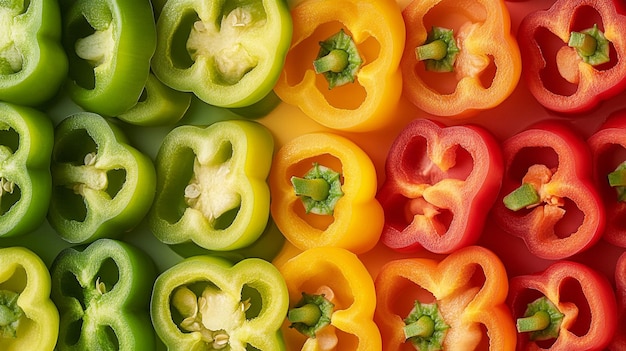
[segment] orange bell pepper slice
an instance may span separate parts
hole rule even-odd
[[[486,248],[478,246],[468,246],[452,253],[441,261],[430,258],[402,258],[390,261],[382,267],[376,278],[377,304],[375,318],[381,332],[384,350],[402,350],[405,343],[418,343],[424,341],[430,346],[438,342],[443,350],[465,350],[486,349],[502,351],[515,350],[516,342],[516,334],[515,323],[506,304],[506,299],[508,292],[508,278],[504,265],[496,255]],[[417,300],[423,305],[436,306],[439,316],[433,333],[407,338],[405,329],[411,329],[408,317]]]
[[[297,106],[309,117],[320,124],[333,129],[356,131],[370,131],[381,127],[391,120],[402,90],[401,75],[399,64],[405,41],[405,27],[398,4],[392,0],[306,0],[296,5],[291,11],[294,27],[291,47],[287,55],[282,73],[274,89],[275,93],[286,103]],[[354,77],[354,82],[329,89],[329,84],[325,79],[323,74],[316,74],[313,64],[320,50],[320,44],[342,30],[352,38],[363,62]]]
[[[303,251],[292,258],[277,266],[287,284],[290,303],[290,311],[282,329],[288,350],[313,350],[320,351],[331,350],[378,351],[382,350],[381,338],[379,330],[373,319],[376,303],[376,296],[373,280],[363,263],[354,253],[338,247],[318,247]],[[314,337],[309,337],[298,331],[298,326],[289,319],[299,307],[312,308],[317,306],[309,301],[310,305],[302,304],[303,295],[321,297],[328,308],[316,320],[318,328],[314,333]]]
[[[402,12],[407,29],[406,45],[401,63],[405,96],[415,105],[422,110],[433,115],[455,118],[465,118],[473,115],[477,112],[495,107],[507,98],[516,87],[521,75],[521,57],[516,39],[511,32],[510,15],[504,0],[465,0],[453,1],[431,0],[413,0]],[[427,70],[426,65],[418,59],[417,48],[431,42],[429,36],[431,30],[444,28],[452,30],[458,51],[452,71],[446,72]]]
[[[368,251],[376,245],[381,234],[384,220],[384,213],[381,205],[375,197],[377,188],[377,175],[373,163],[367,154],[356,144],[349,139],[330,132],[306,133],[285,143],[275,155],[269,178],[271,201],[271,214],[277,226],[288,241],[301,250],[322,246],[335,246],[344,248],[359,254]],[[307,212],[305,195],[298,195],[293,182],[292,177],[305,178],[306,173],[310,175],[316,164],[337,171],[342,195],[334,203],[334,209],[326,214],[317,214],[311,211]]]

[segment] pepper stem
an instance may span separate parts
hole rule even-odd
[[[538,193],[532,185],[528,183],[523,183],[522,185],[504,197],[503,200],[504,205],[509,209],[513,211],[517,211],[521,209],[526,208],[530,206],[535,205],[540,203],[541,199]]]
[[[291,179],[292,184],[294,188],[296,195],[301,196],[306,196],[316,201],[322,201],[326,199],[329,195],[330,185],[326,180],[321,178],[313,179],[302,178],[293,176]]]
[[[610,61],[610,42],[598,28],[596,23],[593,27],[577,32],[571,32],[568,45],[576,50],[581,59],[585,62],[593,66],[596,66]]]
[[[17,331],[21,319],[24,314],[22,309],[17,303],[19,296],[19,294],[15,292],[7,290],[0,290],[0,340],[3,338],[17,338]]]
[[[559,332],[564,315],[559,310],[547,297],[543,296],[528,304],[523,317],[517,319],[516,324],[518,332],[523,333],[528,332],[530,340],[548,340],[558,338]]]
[[[320,73],[331,72],[337,73],[343,71],[347,67],[348,63],[348,59],[349,55],[346,51],[339,49],[333,49],[327,54],[319,58],[314,61],[314,68],[316,73]]]
[[[289,310],[287,319],[292,323],[302,323],[308,326],[312,326],[316,324],[319,320],[322,315],[322,313],[319,306],[313,303],[309,303],[302,306]]]
[[[308,294],[303,292],[301,300],[292,309],[288,310],[287,319],[291,322],[290,327],[295,329],[304,335],[310,338],[315,338],[317,332],[331,323],[331,317],[334,310],[334,304],[326,298],[324,294]]]
[[[403,329],[406,340],[412,344],[418,350],[428,350],[430,351],[443,350],[443,343],[449,326],[445,321],[439,310],[437,303],[422,303],[418,300],[416,300],[413,308],[409,314],[404,320],[405,325]]]
[[[444,58],[447,54],[447,45],[444,40],[439,39],[429,43],[421,45],[416,48],[416,56],[419,61],[430,60],[428,59],[436,60],[440,60]]]
[[[418,61],[424,61],[426,71],[441,72],[450,72],[454,71],[454,65],[458,54],[460,50],[456,43],[453,30],[435,26],[428,32],[426,40],[423,44],[415,48],[416,57]]]
[[[618,201],[626,201],[626,161],[617,167],[616,170],[608,174],[607,178],[610,186],[616,189]]]
[[[353,39],[342,28],[338,33],[319,43],[320,49],[316,58],[313,63],[314,68],[316,73],[323,74],[329,85],[329,89],[339,86],[354,82],[363,60]]]
[[[327,167],[314,163],[313,168],[302,177],[292,176],[291,181],[295,194],[299,196],[305,208],[306,213],[312,213],[322,215],[332,215],[337,202],[343,195],[341,180],[341,174]]]
[[[540,331],[546,329],[550,324],[550,315],[545,311],[536,311],[533,315],[526,317],[518,318],[516,322],[518,332],[525,332]]]
[[[433,335],[435,328],[435,324],[433,320],[430,316],[425,316],[420,317],[417,321],[412,323],[408,324],[403,328],[406,340],[413,337],[418,337],[427,338]]]

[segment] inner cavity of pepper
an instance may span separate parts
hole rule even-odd
[[[205,61],[212,69],[212,80],[223,85],[232,85],[238,83],[245,75],[256,67],[262,58],[258,41],[267,22],[267,15],[261,1],[231,1],[224,3],[217,19],[200,18],[202,15],[191,11],[183,14],[181,23],[172,40],[173,47],[171,52],[174,66],[180,68],[188,68],[198,61]]]
[[[17,299],[21,293],[25,290],[28,278],[23,267],[19,266],[5,281],[0,282],[0,318],[0,349],[5,349],[10,347],[16,340],[16,338],[27,337],[33,326],[33,321],[28,318],[21,306],[17,303]]]
[[[80,221],[84,221],[87,215],[87,208],[85,202],[85,198],[97,193],[101,194],[110,199],[114,199],[126,182],[126,171],[122,165],[115,164],[111,165],[105,161],[101,161],[102,157],[97,144],[85,129],[77,129],[58,142],[53,155],[54,166],[52,167],[53,181],[53,191],[57,193],[62,201],[57,204],[60,212],[65,218]]]
[[[170,309],[174,323],[179,327],[182,332],[191,333],[199,333],[208,350],[230,350],[232,343],[242,343],[238,340],[232,340],[231,336],[236,335],[236,330],[242,327],[246,321],[258,316],[262,307],[262,302],[260,293],[250,285],[244,285],[239,295],[234,295],[220,289],[210,282],[200,281],[177,287],[170,296]]]
[[[230,142],[221,142],[213,152],[208,152],[212,157],[207,158],[195,155],[193,161],[193,171],[189,182],[184,189],[184,195],[185,201],[189,208],[200,212],[215,229],[224,229],[230,226],[237,215],[241,205],[241,196],[238,191],[240,178],[234,168],[232,157],[234,148]]]
[[[430,32],[435,28],[444,28],[453,32],[458,51],[452,72],[429,70],[424,62],[416,62],[414,68],[421,79],[433,90],[443,94],[451,94],[455,92],[458,82],[465,78],[477,78],[485,90],[491,86],[497,70],[493,56],[488,54],[472,52],[472,48],[465,45],[465,39],[474,35],[472,32],[487,21],[487,11],[482,5],[476,2],[464,4],[462,8],[453,0],[444,0],[429,9],[423,17],[423,25],[426,31]],[[416,47],[426,44],[426,40],[418,43],[414,42]]]
[[[9,176],[5,174],[5,164],[15,153],[19,147],[19,135],[14,129],[7,126],[3,127],[0,123],[0,140],[3,142],[0,145],[0,216],[8,212],[21,198],[21,191],[19,185],[14,182]]]
[[[20,2],[15,1],[7,3],[0,4],[0,24],[3,34],[0,38],[0,74],[7,75],[20,72],[23,68],[23,54],[20,49],[15,43],[20,41],[18,36],[23,29],[21,28],[22,24],[19,23],[16,25],[17,29],[15,35],[13,29],[14,21],[27,11],[30,3],[28,1]],[[31,45],[27,43],[25,45]]]
[[[367,93],[364,87],[358,82],[358,71],[354,82],[346,84],[329,89],[329,83],[323,75],[315,73],[313,62],[317,59],[320,49],[320,44],[343,30],[346,34],[352,38],[363,61],[360,70],[368,64],[376,60],[380,54],[380,44],[375,38],[370,36],[361,41],[356,40],[350,28],[339,22],[329,22],[320,24],[309,37],[304,38],[291,49],[284,67],[284,72],[289,86],[294,86],[302,82],[306,74],[313,74],[317,91],[322,93],[330,105],[337,108],[351,110],[357,110],[366,99]]]

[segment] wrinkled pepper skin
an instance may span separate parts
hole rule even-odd
[[[355,254],[342,248],[334,247],[316,247],[301,252],[277,266],[286,282],[289,293],[290,308],[294,307],[301,298],[303,293],[313,294],[326,293],[325,298],[329,299],[334,305],[328,325],[319,331],[314,338],[308,337],[289,326],[289,320],[285,320],[282,330],[289,350],[361,350],[379,351],[382,347],[380,333],[373,319],[376,302],[376,295],[372,278],[364,265]],[[328,342],[335,345],[334,349],[328,346]]]
[[[266,228],[270,212],[270,191],[267,179],[272,162],[275,141],[268,129],[259,123],[247,120],[229,120],[215,123],[205,127],[187,125],[175,128],[165,137],[156,158],[157,176],[157,194],[149,218],[149,225],[154,235],[164,244],[173,245],[192,243],[207,250],[228,251],[243,248],[255,242]]]
[[[280,328],[288,309],[289,300],[286,284],[279,271],[270,263],[261,259],[253,258],[245,259],[234,265],[220,258],[205,255],[188,258],[171,267],[159,275],[154,283],[151,300],[151,317],[155,331],[169,350],[209,350],[211,341],[203,340],[203,333],[215,336],[220,333],[223,338],[220,346],[232,350],[243,350],[248,346],[261,351],[286,351]],[[182,310],[191,317],[203,319],[192,326],[199,329],[194,331],[185,330],[180,324],[185,324],[181,317]],[[190,303],[191,310],[176,307],[179,302],[184,308],[186,303]],[[196,293],[200,298],[195,304]],[[176,291],[186,292],[180,295]]]
[[[53,125],[51,119],[42,112],[30,108],[7,103],[0,103],[0,237],[18,236],[27,233],[37,228],[45,220],[50,200],[52,183],[50,169],[50,160],[53,144]]]
[[[83,0],[59,0],[62,16],[63,35],[62,42],[69,59],[70,67],[65,88],[71,99],[85,110],[107,116],[114,117],[125,112],[134,106],[139,100],[150,72],[150,64],[156,45],[156,28],[151,2],[147,0],[126,1],[122,0],[105,0],[101,1]]]
[[[516,87],[521,75],[522,61],[519,48],[515,36],[511,34],[510,14],[504,0],[466,0],[451,2],[436,0],[419,1],[414,0],[402,12],[407,28],[406,43],[401,63],[403,78],[403,94],[417,107],[430,114],[458,119],[472,116],[481,111],[496,107],[510,95]],[[425,43],[431,27],[442,27],[453,30],[459,51],[453,70],[449,72],[432,72],[426,70],[424,64],[417,59],[415,49]]]
[[[608,178],[612,172],[620,169],[620,165],[626,160],[621,153],[626,149],[626,140],[624,136],[626,132],[626,114],[622,112],[618,112],[607,119],[607,120],[587,141],[591,150],[593,159],[593,163],[592,167],[595,184],[601,197],[606,214],[606,227],[603,235],[603,239],[614,245],[621,247],[626,247],[626,226],[621,219],[626,215],[626,202],[620,197],[623,188],[621,184],[612,187]]]
[[[50,274],[46,265],[37,254],[25,248],[17,247],[0,248],[0,291],[8,290],[18,294],[17,304],[24,313],[17,328],[17,334],[15,338],[7,337],[0,337],[0,349],[8,351],[36,350],[47,351],[55,350],[59,329],[59,312],[50,298],[51,282]]]
[[[22,105],[34,106],[39,105],[51,99],[61,87],[68,71],[68,60],[61,43],[61,15],[57,1],[51,0],[34,0],[32,1],[5,1],[0,6],[0,16],[2,20],[0,28],[4,34],[0,40],[0,87],[0,100]]]
[[[382,207],[376,198],[377,178],[374,166],[368,155],[356,144],[346,138],[330,132],[313,132],[296,137],[283,145],[275,155],[269,178],[270,189],[272,194],[271,211],[272,217],[285,238],[301,250],[317,247],[328,246],[342,247],[358,254],[368,251],[376,245],[380,236],[384,220],[384,213]],[[314,162],[333,169],[340,174],[342,195],[336,203],[332,214],[322,215],[307,213],[290,180],[294,176],[302,177]]]
[[[488,350],[511,351],[515,350],[516,336],[515,324],[506,303],[507,294],[509,290],[507,273],[500,259],[488,249],[478,246],[470,246],[460,249],[440,260],[428,258],[403,258],[390,261],[382,267],[375,280],[377,299],[375,319],[379,326],[383,339],[383,350],[409,350],[403,329],[405,325],[404,321],[416,300],[425,303],[436,302],[440,312],[448,328],[443,339],[442,346],[444,350],[470,350],[483,349],[487,347],[480,338],[488,338]]]
[[[152,65],[155,75],[169,86],[177,90],[194,93],[199,99],[211,105],[230,108],[241,108],[255,104],[271,93],[281,71],[292,35],[292,22],[286,0],[242,0],[211,1],[185,0],[183,1],[166,1],[157,20],[157,46]]]
[[[532,126],[510,137],[501,144],[505,167],[502,186],[499,197],[491,210],[495,222],[508,233],[523,239],[530,252],[538,257],[546,259],[563,259],[590,248],[601,238],[605,225],[605,211],[599,194],[595,187],[591,174],[592,164],[591,153],[587,144],[570,126],[554,121],[547,121]],[[523,184],[531,184],[538,196],[536,202],[516,211],[505,207],[504,198]]]
[[[617,310],[616,299],[611,285],[605,276],[583,264],[571,261],[563,260],[552,264],[542,272],[526,275],[515,276],[510,279],[510,284],[508,303],[515,318],[523,317],[528,304],[540,296],[544,296],[555,305],[563,316],[556,338],[543,341],[531,341],[528,333],[518,333],[517,342],[517,350],[547,350],[551,351],[604,350],[614,335],[617,325]]]
[[[626,38],[624,31],[626,24],[626,9],[622,1],[604,0],[558,0],[549,9],[536,11],[527,15],[519,25],[517,39],[522,52],[523,78],[530,91],[539,103],[548,109],[568,114],[586,112],[597,106],[600,102],[616,95],[626,88]],[[571,31],[582,31],[596,24],[610,43],[609,62],[595,66],[582,60],[573,48],[568,46]]]
[[[274,89],[276,93],[284,102],[298,107],[306,115],[320,124],[333,129],[355,131],[366,131],[378,129],[393,119],[394,109],[401,95],[402,81],[399,64],[404,46],[405,28],[398,4],[392,0],[343,0],[330,2],[323,0],[307,0],[299,3],[291,9],[294,25],[293,39],[280,77]],[[330,89],[322,74],[316,74],[313,63],[320,48],[319,42],[327,39],[342,29],[351,36],[364,62],[354,77],[354,82]]]
[[[462,247],[474,244],[482,232],[488,213],[485,209],[492,206],[496,199],[502,182],[503,162],[499,144],[493,136],[481,127],[469,125],[447,127],[441,123],[425,119],[416,119],[402,130],[390,147],[385,166],[385,180],[378,192],[377,197],[385,211],[385,224],[381,237],[382,243],[395,250],[403,252],[415,252],[422,248],[435,253],[450,253]]]
[[[132,146],[121,129],[103,116],[89,112],[79,112],[63,119],[55,128],[55,138],[51,162],[53,189],[47,220],[63,239],[71,243],[87,243],[102,237],[115,237],[137,226],[149,211],[155,191],[156,177],[154,166],[150,158]]]
[[[149,317],[149,301],[152,284],[156,276],[155,266],[145,253],[127,243],[106,238],[95,241],[85,248],[71,247],[62,250],[53,262],[50,270],[52,278],[52,299],[58,307],[61,318],[57,350],[96,350],[107,349],[124,351],[139,350],[154,351],[156,339]]]

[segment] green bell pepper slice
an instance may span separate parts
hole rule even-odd
[[[187,258],[162,273],[155,281],[151,301],[151,314],[153,325],[158,335],[170,351],[179,350],[244,350],[277,351],[286,350],[280,329],[288,310],[289,298],[286,284],[277,268],[268,262],[257,258],[248,258],[234,265],[221,258],[203,255]]]
[[[230,108],[237,108],[251,105],[261,100],[271,92],[280,74],[290,45],[292,32],[292,20],[286,0],[229,0],[217,1],[183,0],[181,1],[168,1],[164,4],[157,22],[157,45],[152,64],[153,71],[166,84],[177,90],[192,92],[203,101],[211,105]]]
[[[269,216],[270,190],[266,180],[271,166],[274,147],[273,137],[268,129],[260,123],[248,120],[228,120],[215,123],[206,127],[187,125],[176,127],[166,135],[156,157],[157,180],[156,195],[152,209],[148,216],[149,224],[154,235],[162,242],[169,245],[181,244],[191,242],[207,250],[228,251],[248,246],[258,239],[266,227]]]
[[[139,100],[150,72],[150,61],[156,46],[156,31],[153,11],[149,0],[60,0],[63,30],[62,42],[69,59],[69,77],[66,87],[71,99],[85,110],[108,116],[116,116],[132,108]]]
[[[61,17],[57,1],[39,0],[5,0],[0,3],[0,61],[0,100],[18,104],[34,106],[50,100],[58,91],[66,77],[68,70],[68,59],[61,44]]]
[[[0,350],[9,351],[35,350],[40,351],[53,351],[58,338],[59,322],[59,312],[50,297],[51,289],[51,278],[47,267],[38,255],[27,248],[15,246],[14,247],[0,248]]]
[[[50,269],[52,281],[52,299],[58,307],[60,314],[59,339],[56,350],[88,350],[155,351],[156,337],[149,316],[149,302],[152,285],[156,276],[156,269],[150,257],[139,249],[127,243],[117,240],[105,238],[95,241],[83,249],[72,247],[62,250],[53,262]]]
[[[51,184],[50,161],[53,144],[53,125],[51,119],[42,112],[28,107],[5,103],[0,103],[0,237],[5,237],[21,235],[29,232],[38,227],[45,220],[51,193]]]
[[[136,105],[125,112],[116,116],[117,118],[127,123],[139,126],[153,126],[172,125],[179,121],[185,114],[191,103],[191,94],[175,90],[168,87],[151,73],[148,78],[142,94]]]
[[[104,117],[91,112],[79,112],[64,119],[56,126],[51,165],[52,179],[52,192],[48,215],[48,221],[63,239],[72,243],[87,243],[102,237],[115,238],[138,225],[148,212],[154,198],[156,174],[152,160],[146,155],[129,144],[129,140],[118,127]]]

